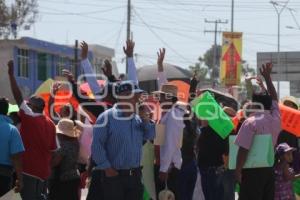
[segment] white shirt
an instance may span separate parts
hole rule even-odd
[[[160,146],[160,171],[163,172],[167,172],[171,166],[171,164],[175,164],[173,165],[178,169],[180,169],[182,164],[182,157],[181,153],[180,144],[181,143],[183,130],[185,126],[183,121],[182,119],[185,113],[183,110],[179,109],[175,106],[173,106],[162,118],[160,123],[165,125],[165,140],[164,145]]]
[[[164,145],[160,146],[160,171],[163,172],[167,172],[171,165],[172,163],[178,169],[180,169],[182,164],[182,159],[181,150],[179,146],[181,142],[182,137],[183,129],[185,126],[183,121],[183,117],[185,113],[183,110],[179,109],[175,106],[173,106],[171,110],[170,110],[162,117],[161,122],[161,123],[165,125],[165,141]],[[158,80],[157,78],[158,88],[160,89],[162,85],[168,82],[166,76],[165,72],[158,72]]]

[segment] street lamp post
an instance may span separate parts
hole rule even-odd
[[[277,52],[277,65],[278,69],[277,71],[278,79],[277,86],[278,98],[280,98],[280,81],[281,75],[280,70],[281,72],[280,65],[280,20],[281,14],[287,6],[287,5],[289,1],[290,0],[286,0],[288,1],[283,5],[281,9],[278,8],[278,6],[281,6],[276,2],[272,1],[270,2],[273,6],[274,7],[277,14],[278,20],[278,35]]]

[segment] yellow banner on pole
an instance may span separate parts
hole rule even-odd
[[[223,32],[223,38],[222,53],[220,71],[220,76],[221,84],[222,84],[228,87],[235,85],[239,85],[240,84],[242,65],[242,33],[238,32]]]

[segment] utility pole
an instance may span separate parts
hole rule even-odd
[[[231,32],[234,32],[234,0],[232,0],[231,9]]]
[[[222,31],[218,31],[218,25],[221,24],[227,24],[228,22],[227,20],[223,21],[219,19],[220,20],[214,20],[212,21],[205,19],[205,23],[214,23],[215,25],[215,29],[213,30],[205,30],[204,33],[214,33],[214,39],[213,56],[213,62],[211,78],[213,88],[214,87],[217,76],[216,78],[217,65],[216,67],[217,59],[217,35],[218,33],[222,33]]]
[[[290,0],[286,1],[284,5],[281,5],[276,2],[272,1],[270,2],[273,6],[277,14],[278,29],[277,34],[277,69],[278,67],[277,71],[278,79],[277,88],[278,98],[280,98],[280,82],[281,78],[280,59],[280,22],[281,14],[287,6],[287,4],[290,2],[288,1]],[[282,6],[282,8],[277,8],[280,6]]]
[[[233,44],[233,40],[234,26],[234,0],[232,0],[231,7],[231,40]],[[230,62],[231,68],[234,64],[234,55],[233,50],[231,47],[230,54]]]
[[[75,40],[74,56],[74,62],[75,74],[75,78],[76,80],[79,74],[78,73],[78,61],[79,63],[78,58],[78,40]]]
[[[127,38],[126,36],[127,40],[130,40],[131,30],[131,0],[128,0],[127,11]],[[126,56],[126,74],[128,74],[128,59]]]

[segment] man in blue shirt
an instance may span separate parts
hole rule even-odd
[[[12,177],[13,169],[15,170],[17,179],[16,178],[16,183],[15,192],[19,192],[22,188],[22,172],[21,153],[24,152],[24,148],[21,137],[17,128],[13,126],[10,118],[6,116],[8,112],[9,105],[8,100],[4,98],[0,98],[0,197],[2,196],[10,190],[12,186]]]
[[[101,114],[98,118],[93,131],[92,158],[96,163],[96,169],[103,171],[103,182],[104,200],[139,200],[143,198],[143,187],[141,181],[141,167],[140,167],[142,151],[143,141],[153,139],[155,134],[155,125],[150,122],[149,113],[140,116],[136,114],[139,108],[140,98],[143,91],[138,88],[135,82],[131,81],[125,81],[118,84],[115,93],[118,103],[112,108]]]

